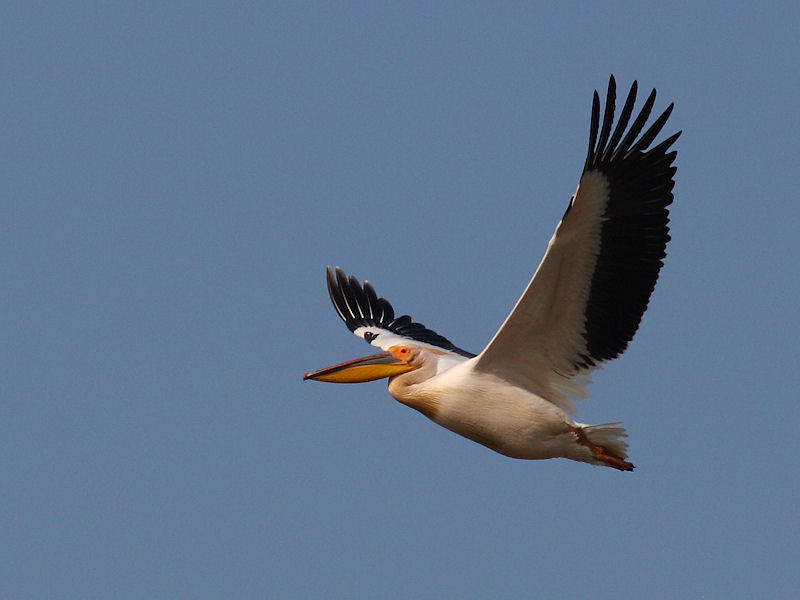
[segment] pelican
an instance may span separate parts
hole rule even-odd
[[[416,410],[443,427],[509,457],[524,459],[564,458],[631,472],[634,468],[627,455],[626,431],[619,422],[591,425],[575,421],[574,399],[586,398],[590,372],[625,351],[641,321],[662,266],[668,237],[668,207],[673,199],[676,150],[670,150],[681,131],[652,146],[672,112],[673,103],[643,132],[657,96],[653,89],[632,122],[638,82],[633,82],[614,129],[616,86],[613,74],[609,81],[602,121],[598,91],[593,96],[587,157],[579,183],[528,286],[488,345],[476,356],[405,315],[396,318],[394,308],[366,281],[362,284],[339,268],[327,270],[327,287],[335,309],[350,331],[383,352],[304,374],[304,379],[340,383],[359,383],[388,377],[388,391],[396,400]]]

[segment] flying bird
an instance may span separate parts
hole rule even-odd
[[[388,392],[401,403],[415,409],[439,425],[506,456],[522,459],[565,458],[631,472],[635,466],[627,460],[626,430],[618,422],[591,425],[575,421],[573,400],[585,397],[590,371],[619,356],[634,336],[658,278],[669,237],[667,208],[673,200],[676,150],[670,150],[681,131],[652,146],[670,116],[673,103],[645,130],[657,93],[653,89],[632,121],[638,86],[633,82],[614,128],[616,85],[611,75],[601,122],[599,94],[594,92],[590,124],[588,152],[579,184],[527,288],[488,345],[477,355],[460,348],[407,315],[396,317],[393,308],[366,280],[362,286],[354,276],[347,276],[339,267],[327,269],[327,287],[335,309],[350,331],[383,352],[308,373],[303,379],[354,384],[388,377]]]

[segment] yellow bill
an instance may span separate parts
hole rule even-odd
[[[361,383],[402,374],[410,371],[417,367],[409,365],[405,360],[396,358],[389,352],[383,352],[378,354],[356,359],[303,375],[304,380],[311,379],[319,381],[339,383]]]

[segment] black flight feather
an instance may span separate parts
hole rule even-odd
[[[598,94],[594,94],[589,138],[590,142],[584,171],[600,171],[609,182],[609,200],[604,212],[597,261],[591,284],[585,317],[585,336],[589,356],[580,356],[581,366],[593,366],[596,362],[614,358],[624,351],[638,328],[661,269],[669,236],[667,207],[673,202],[674,175],[677,169],[672,164],[678,152],[668,150],[681,134],[676,133],[652,148],[646,150],[663,128],[673,109],[672,103],[639,138],[655,102],[656,90],[651,92],[629,130],[625,132],[632,114],[638,83],[633,83],[622,110],[615,130],[611,133],[617,86],[612,75],[609,84],[602,126],[599,122],[600,108]]]
[[[327,282],[330,298],[339,316],[352,332],[361,327],[373,327],[444,349],[469,358],[476,355],[457,347],[444,337],[427,328],[421,323],[413,322],[410,316],[404,315],[396,318],[391,304],[383,298],[378,297],[372,285],[366,280],[362,286],[354,276],[348,277],[341,268],[327,269]]]

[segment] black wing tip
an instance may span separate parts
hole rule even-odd
[[[441,348],[469,358],[476,356],[456,346],[446,338],[429,329],[422,324],[415,322],[407,314],[396,317],[392,305],[384,298],[378,297],[372,284],[365,280],[363,286],[353,274],[349,276],[337,265],[335,268],[327,267],[326,276],[330,298],[338,314],[351,332],[361,327],[374,327],[387,330],[398,335]]]
[[[638,89],[637,81],[633,82],[613,132],[608,135],[614,115],[607,108],[614,103],[616,86],[611,75],[603,120],[600,124],[596,92],[593,100],[590,145],[586,161],[586,170],[597,170],[605,176],[609,185],[609,194],[603,217],[600,245],[586,309],[585,332],[588,356],[580,358],[584,366],[615,358],[625,350],[638,329],[663,265],[669,234],[669,206],[673,201],[676,150],[670,148],[683,132],[679,131],[651,147],[655,139],[662,131],[674,109],[673,102],[646,128],[656,99],[656,89],[651,90],[635,117],[633,110]]]
[[[667,107],[646,132],[639,137],[643,127],[646,122],[655,103],[657,92],[655,88],[651,90],[629,130],[625,133],[638,91],[638,80],[633,80],[620,119],[611,133],[614,122],[617,86],[614,74],[610,75],[602,121],[600,119],[600,102],[598,90],[594,90],[590,125],[589,146],[584,170],[598,169],[602,171],[613,161],[637,153],[647,154],[656,153],[663,155],[677,139],[677,135],[669,136],[670,144],[661,144],[647,151],[648,147],[662,130],[674,108],[674,103],[670,103]]]

